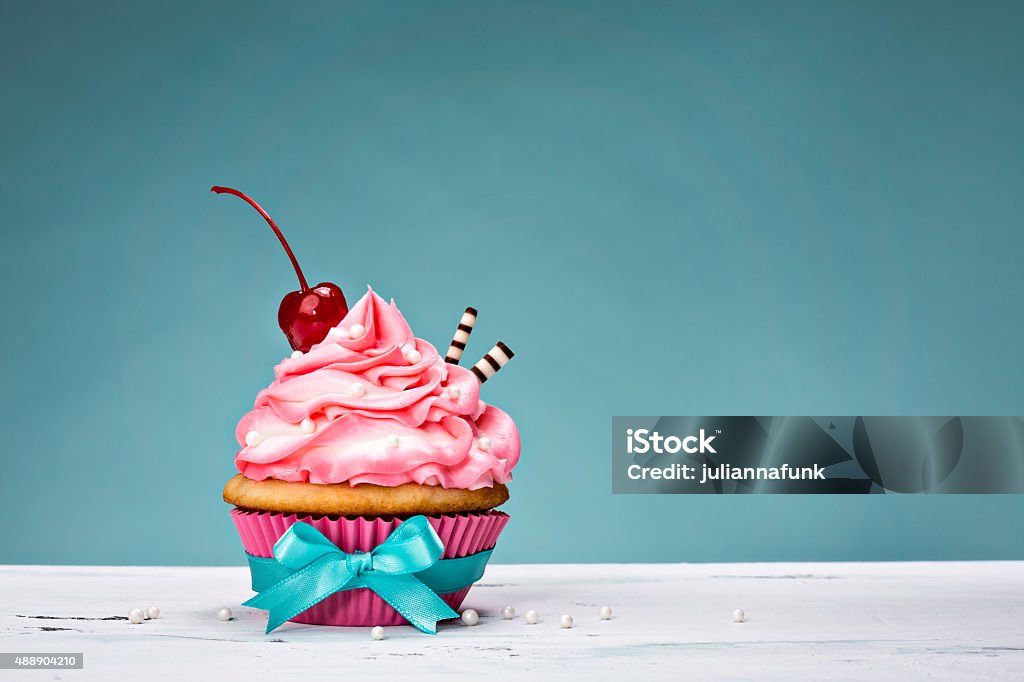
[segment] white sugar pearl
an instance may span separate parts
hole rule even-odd
[[[535,624],[539,623],[540,619],[540,614],[535,610],[531,609],[526,611],[525,615],[525,619],[528,624]]]
[[[303,433],[308,434],[313,433],[316,429],[315,423],[312,419],[308,418],[304,418],[300,424],[300,429]]]
[[[403,352],[405,359],[411,364],[415,364],[419,362],[422,358],[421,353],[414,348],[406,348]]]
[[[384,639],[385,635],[384,628],[380,626],[374,626],[371,630],[371,635],[372,639],[380,641]]]
[[[295,350],[290,355],[291,359],[296,359],[300,357],[302,357],[303,353],[301,350]]]
[[[360,383],[354,383],[351,387],[351,392],[353,396],[357,397],[361,397],[365,395],[367,391],[365,386]]]
[[[388,447],[394,448],[399,445],[399,437],[394,434],[389,434],[386,439]]]
[[[560,615],[560,627],[564,629],[571,629],[573,626],[573,619],[571,615],[567,614]]]
[[[446,389],[448,396],[451,400],[458,400],[461,394],[461,389],[457,386],[451,386]]]
[[[231,609],[227,607],[221,607],[217,612],[217,616],[218,620],[223,621],[228,621],[232,620],[233,616]]]
[[[349,328],[348,333],[350,339],[357,339],[361,337],[365,334],[365,327],[360,324],[354,324]]]
[[[149,619],[158,619],[160,616],[160,609],[155,606],[150,606],[146,611],[146,617]]]
[[[482,451],[488,451],[491,446],[491,442],[489,438],[485,436],[483,436],[478,439],[478,448]]]
[[[741,623],[745,621],[745,615],[744,611],[740,609],[737,609],[732,612],[732,621],[736,623]]]
[[[603,620],[610,620],[612,617],[612,609],[608,606],[602,606],[599,611],[600,619]]]
[[[501,614],[503,619],[508,620],[514,619],[516,614],[514,607],[510,606],[506,606],[502,609]]]
[[[245,441],[246,445],[250,447],[254,447],[260,444],[262,440],[262,435],[257,431],[253,430],[246,433],[245,437]]]
[[[135,624],[140,624],[145,620],[145,615],[142,609],[138,608],[134,608],[129,611],[128,616],[130,623]]]
[[[463,611],[461,615],[461,619],[464,624],[468,626],[474,626],[478,624],[479,620],[479,615],[477,611],[470,608]]]

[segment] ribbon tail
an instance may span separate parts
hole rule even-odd
[[[307,610],[332,594],[347,588],[353,577],[343,562],[337,560],[337,555],[326,555],[303,569],[283,579],[246,601],[242,605],[268,611],[267,634],[297,615]]]
[[[418,629],[429,634],[436,634],[436,625],[437,621],[460,617],[459,615],[434,592],[413,575],[370,575],[362,575],[370,588]]]

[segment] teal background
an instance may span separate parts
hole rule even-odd
[[[1022,250],[1024,4],[987,2],[427,3],[4,3],[0,26],[0,145],[2,428],[1,563],[241,564],[242,554],[219,490],[233,471],[233,428],[288,347],[276,324],[277,303],[296,283],[286,258],[260,218],[237,199],[209,194],[211,184],[235,186],[254,195],[281,223],[310,279],[336,281],[354,302],[368,284],[397,301],[418,335],[444,348],[466,304],[482,311],[468,355],[475,359],[501,337],[518,356],[483,392],[521,423],[524,451],[507,509],[513,517],[494,558],[501,562],[1024,559],[1021,496],[708,497],[611,495],[608,469],[610,417],[616,414],[1021,414],[1024,409]]]

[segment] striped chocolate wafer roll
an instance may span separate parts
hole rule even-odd
[[[514,355],[513,351],[506,346],[503,342],[498,341],[496,345],[476,363],[476,365],[470,369],[476,376],[481,384],[498,372],[504,366],[505,366]]]
[[[452,364],[458,364],[465,349],[477,317],[477,310],[471,307],[467,307],[461,319],[445,358],[445,362]]]

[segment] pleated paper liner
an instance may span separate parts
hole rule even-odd
[[[358,518],[336,518],[289,514],[250,512],[235,508],[231,513],[246,552],[254,556],[272,558],[274,544],[294,522],[301,521],[310,524],[346,553],[370,551],[385,540],[402,521],[392,517]],[[291,620],[306,624],[345,626],[405,625],[409,622],[370,589],[356,589],[335,593]],[[510,517],[502,512],[492,510],[481,513],[436,516],[427,518],[445,546],[443,558],[458,558],[492,548]],[[439,596],[456,611],[472,588],[468,587],[457,592]]]

